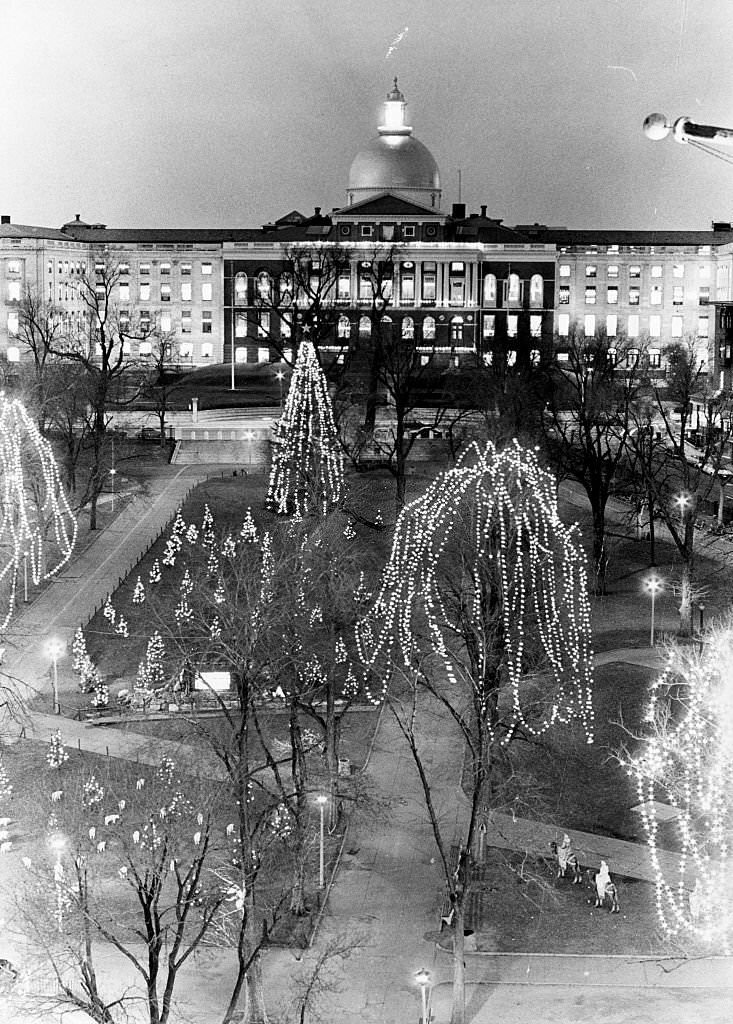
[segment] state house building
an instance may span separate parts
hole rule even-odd
[[[716,387],[730,387],[733,339],[733,230],[730,223],[714,223],[707,231],[580,231],[535,223],[510,227],[488,214],[486,205],[470,214],[460,202],[445,211],[437,163],[406,122],[406,103],[395,78],[377,134],[352,160],[343,207],[305,217],[295,210],[271,224],[249,229],[116,229],[75,219],[56,229],[16,224],[3,215],[0,224],[0,358],[12,363],[23,357],[18,341],[19,303],[27,286],[51,303],[70,324],[83,313],[77,288],[80,274],[91,274],[102,258],[118,266],[118,316],[156,325],[176,338],[175,362],[193,367],[220,362],[263,363],[290,356],[290,319],[277,314],[277,299],[290,279],[289,264],[295,251],[306,254],[315,279],[321,271],[320,254],[337,248],[347,259],[334,282],[326,340],[335,352],[369,337],[373,323],[372,263],[388,254],[389,292],[381,320],[398,337],[413,341],[457,365],[477,355],[490,363],[496,348],[506,360],[535,359],[548,350],[563,361],[563,339],[574,333],[636,339],[652,367],[664,368],[664,347],[676,339],[692,340]],[[145,357],[150,342],[126,341],[131,357]]]

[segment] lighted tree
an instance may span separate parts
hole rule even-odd
[[[520,738],[537,737],[554,725],[578,719],[589,743],[592,739],[590,617],[585,558],[576,529],[566,527],[558,516],[555,479],[540,467],[535,452],[514,444],[501,452],[490,443],[483,450],[474,444],[451,470],[439,476],[420,498],[405,507],[397,521],[392,551],[372,612],[360,629],[363,658],[380,675],[396,669],[402,681],[384,694],[410,749],[419,774],[451,906],[451,922],[455,930],[453,1024],[465,1021],[464,954],[465,901],[470,881],[470,855],[479,825],[487,825],[482,808],[496,806],[502,789],[510,745]],[[436,728],[436,702],[459,729],[466,748],[464,773],[469,806],[458,826],[460,852],[457,865],[451,862],[450,845],[455,839],[455,805],[448,826],[437,809],[436,791],[445,781],[431,776],[429,757],[431,732]]]
[[[637,750],[623,759],[636,782],[649,851],[656,878],[656,905],[660,924],[667,936],[702,940],[717,952],[730,953],[733,942],[733,895],[731,891],[731,842],[733,838],[733,700],[730,675],[733,668],[733,614],[711,627],[702,646],[670,645],[666,667],[652,685],[642,741]],[[658,814],[664,804],[673,807],[677,815],[664,826]],[[671,829],[675,836],[673,843],[660,837],[661,829]]]
[[[327,382],[312,342],[306,336],[300,344],[284,411],[277,425],[273,442],[273,453],[267,499],[267,506],[279,514],[294,514],[299,516],[312,511],[322,514],[341,501],[344,489],[343,458],[338,439]]]
[[[15,609],[18,581],[26,570],[35,585],[57,573],[70,559],[76,539],[77,525],[64,491],[50,445],[41,435],[36,425],[20,402],[8,399],[0,392],[0,602],[0,630],[7,626]]]

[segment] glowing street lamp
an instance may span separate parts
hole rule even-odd
[[[114,507],[115,491],[114,482],[117,471],[113,466],[109,471],[111,479],[111,512],[114,513]]]
[[[674,502],[679,508],[680,512],[680,518],[683,524],[687,510],[691,503],[690,495],[682,494],[675,497]]]
[[[319,889],[323,889],[325,885],[325,865],[324,856],[325,834],[325,822],[324,818],[325,812],[325,807],[329,798],[324,795],[320,795],[315,798],[320,810],[320,846],[319,869]]]
[[[57,638],[51,638],[46,645],[46,652],[52,661],[53,671],[53,712],[60,715],[60,708],[58,686],[58,659],[65,653],[65,646],[62,641]]]
[[[430,1000],[431,992],[431,974],[427,969],[422,968],[415,973],[415,982],[421,988],[422,1006],[422,1011],[421,1024],[429,1024],[431,1016]]]
[[[276,372],[275,376],[279,383],[280,397],[280,412],[282,416],[283,404],[283,383],[285,376],[284,372],[280,370]]]
[[[655,599],[657,592],[661,591],[663,587],[663,581],[655,576],[650,576],[644,583],[645,588],[651,596],[651,621],[650,644],[653,647],[655,643]]]
[[[63,908],[64,904],[63,895],[64,867],[61,858],[66,845],[66,840],[63,835],[57,834],[50,838],[49,845],[54,852],[56,857],[54,867],[54,879],[56,894],[56,913],[57,929],[60,934],[63,930]]]

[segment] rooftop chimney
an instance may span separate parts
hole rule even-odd
[[[487,214],[487,205],[481,205],[480,209],[481,215],[482,218],[486,218]]]
[[[320,217],[321,213],[321,207],[316,205],[315,210],[315,215],[316,217]]]
[[[11,222],[11,216],[9,215],[0,215],[0,224],[10,224]]]

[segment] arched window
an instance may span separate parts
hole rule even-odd
[[[451,319],[451,341],[453,344],[458,343],[463,341],[463,326],[464,322],[462,317],[456,316]]]
[[[402,323],[401,334],[403,340],[410,340],[414,339],[414,322],[413,318],[408,316],[403,318]]]
[[[495,274],[488,274],[484,276],[483,295],[483,303],[485,306],[494,307],[496,306],[497,289],[497,280]]]
[[[506,304],[509,306],[517,306],[521,304],[522,296],[522,283],[519,277],[516,273],[510,273],[505,283],[505,292]]]
[[[543,304],[543,298],[544,284],[542,275],[538,274],[534,274],[531,278],[530,283],[530,306],[536,308],[542,308]]]
[[[247,305],[247,275],[243,272],[239,272],[235,275],[234,284],[234,299],[235,305]]]
[[[351,324],[348,316],[343,315],[339,317],[338,324],[338,339],[348,339],[350,336]]]
[[[383,339],[389,342],[392,338],[392,333],[393,323],[391,317],[386,315],[381,318],[381,335]]]
[[[431,341],[435,339],[435,333],[436,325],[435,318],[431,316],[426,316],[423,321],[422,331],[423,339]]]
[[[270,302],[272,297],[272,280],[269,273],[266,271],[261,271],[257,277],[257,298],[263,302]]]
[[[362,316],[359,321],[359,336],[362,338],[369,338],[371,335],[371,319],[367,316]]]
[[[292,276],[288,271],[280,275],[279,284],[280,303],[287,305],[292,303],[294,297],[293,292],[293,280]]]

